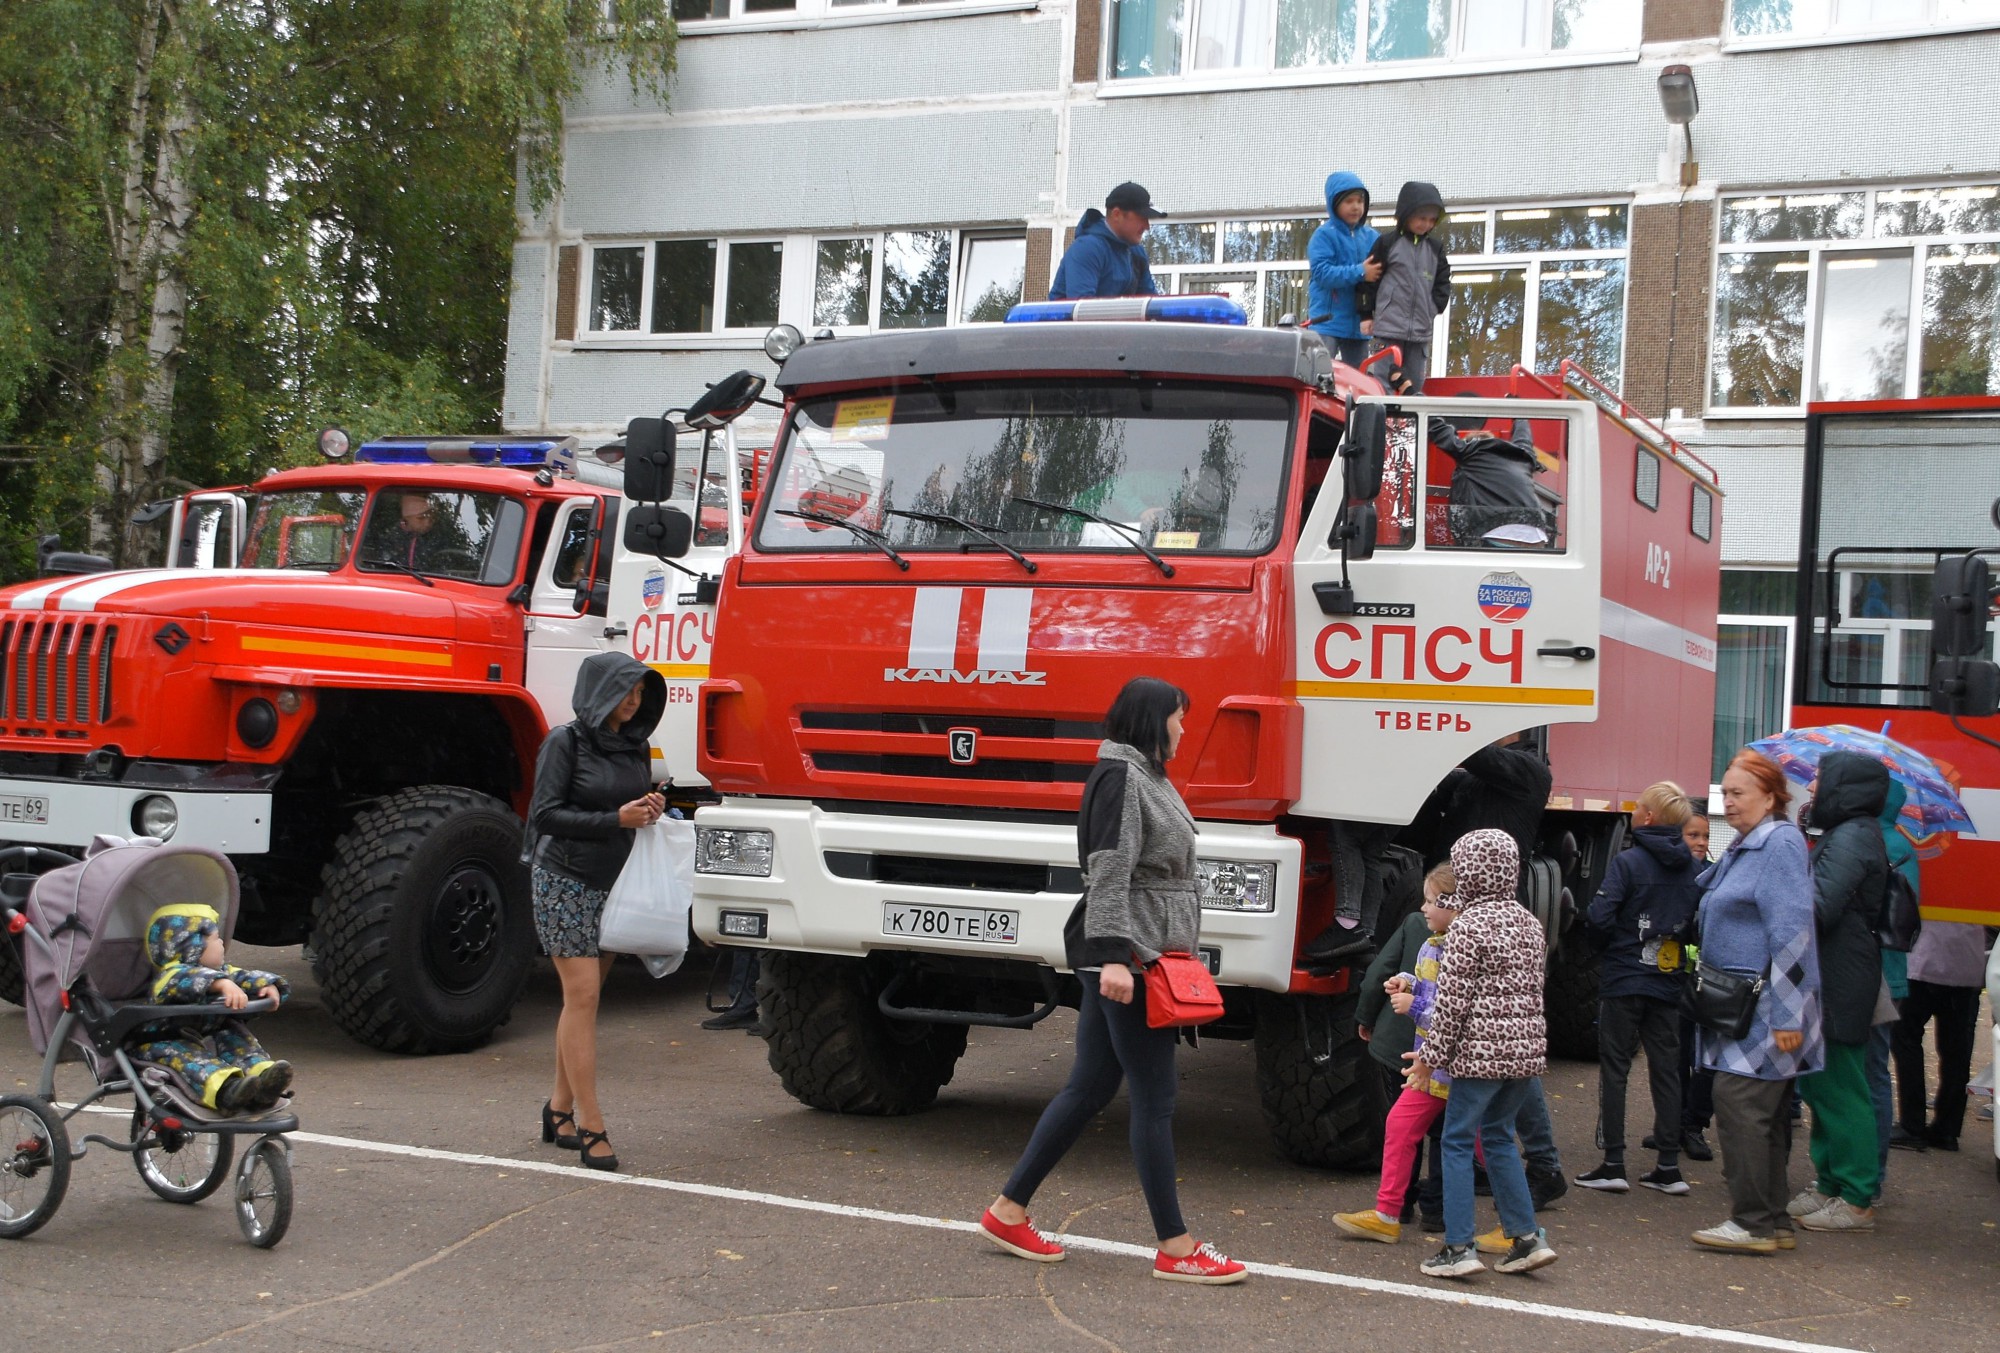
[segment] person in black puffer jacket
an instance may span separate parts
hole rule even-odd
[[[625,653],[597,653],[583,660],[571,698],[576,719],[551,731],[539,752],[528,824],[534,916],[537,932],[562,981],[564,1003],[558,1027],[554,1091],[542,1112],[543,1141],[580,1151],[586,1167],[608,1170],[617,1168],[595,1093],[595,1025],[599,994],[613,960],[598,950],[599,926],[607,896],[631,852],[636,829],[656,822],[665,810],[664,799],[652,789],[650,736],[665,709],[666,684],[659,674]]]
[[[1819,1232],[1873,1229],[1873,1206],[1880,1180],[1876,1121],[1867,1075],[1867,1047],[1883,982],[1877,931],[1886,899],[1889,862],[1878,819],[1888,796],[1889,775],[1879,760],[1857,753],[1834,751],[1821,759],[1807,824],[1818,836],[1812,863],[1826,1056],[1825,1069],[1799,1077],[1798,1090],[1813,1110],[1809,1151],[1817,1180],[1788,1207],[1800,1226]]]
[[[1587,925],[1602,944],[1600,1004],[1600,1110],[1605,1162],[1576,1181],[1596,1191],[1624,1193],[1629,1189],[1624,1161],[1626,1084],[1634,1053],[1644,1044],[1650,1080],[1657,1166],[1638,1180],[1643,1187],[1679,1196],[1690,1191],[1678,1168],[1681,1113],[1679,1013],[1683,972],[1682,944],[1690,935],[1701,894],[1694,859],[1683,838],[1683,828],[1693,808],[1675,783],[1662,781],[1644,790],[1633,813],[1635,845],[1616,856],[1587,912]]]

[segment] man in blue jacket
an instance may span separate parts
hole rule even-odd
[[[1363,282],[1378,282],[1384,269],[1381,261],[1369,257],[1379,233],[1364,222],[1371,198],[1360,177],[1348,171],[1338,171],[1329,176],[1324,187],[1329,219],[1316,229],[1309,243],[1308,326],[1327,340],[1341,362],[1357,369],[1366,357],[1369,341],[1362,331],[1356,308],[1356,287]]]
[[[1058,266],[1048,294],[1050,300],[1073,300],[1159,294],[1141,240],[1153,221],[1168,215],[1153,206],[1147,189],[1134,182],[1124,182],[1109,192],[1102,214],[1095,208],[1087,210],[1079,221],[1075,237]]]

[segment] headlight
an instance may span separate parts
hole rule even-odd
[[[171,839],[178,827],[178,810],[171,798],[161,795],[151,795],[136,801],[132,813],[132,825],[137,834],[164,842]]]
[[[1240,912],[1274,912],[1276,900],[1276,868],[1271,862],[1247,862],[1197,859],[1196,872],[1200,904],[1204,909]]]
[[[782,365],[805,341],[798,327],[788,324],[779,324],[767,332],[762,345],[765,355],[775,363]]]
[[[770,831],[697,827],[695,867],[697,873],[769,877],[772,871],[774,839]]]

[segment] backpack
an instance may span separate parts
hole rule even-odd
[[[1889,872],[1887,895],[1877,936],[1882,949],[1905,952],[1911,950],[1920,932],[1921,922],[1917,890],[1903,870],[1892,867]]]

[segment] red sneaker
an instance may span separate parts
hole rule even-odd
[[[1243,1281],[1248,1275],[1246,1266],[1223,1255],[1209,1244],[1203,1243],[1189,1256],[1176,1258],[1163,1251],[1157,1252],[1153,1276],[1160,1279],[1211,1285],[1225,1285]]]
[[[1013,1254],[1031,1261],[1045,1263],[1060,1262],[1065,1256],[1065,1250],[1035,1229],[1029,1220],[1017,1225],[1007,1225],[998,1220],[989,1209],[982,1216],[980,1223],[982,1231],[993,1243]]]

